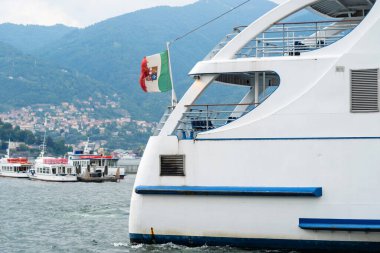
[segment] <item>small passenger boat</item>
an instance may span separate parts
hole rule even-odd
[[[43,157],[40,157],[36,159],[33,169],[30,169],[29,178],[33,180],[49,181],[56,182],[77,182],[77,175],[74,167],[69,165],[67,159],[65,158]]]
[[[77,182],[77,175],[76,171],[74,167],[68,164],[68,158],[63,158],[45,157],[45,151],[46,147],[45,143],[46,137],[46,131],[45,131],[43,144],[41,152],[39,157],[35,161],[33,168],[29,172],[29,178],[32,180],[36,180],[56,182]]]
[[[28,178],[28,172],[31,167],[32,167],[32,163],[27,159],[29,158],[11,158],[10,155],[10,140],[9,142],[6,156],[0,160],[0,176],[2,177],[23,178]]]
[[[3,177],[24,178],[28,178],[28,172],[31,167],[32,167],[32,163],[29,162],[27,158],[2,158],[0,164],[0,176]]]
[[[116,181],[124,178],[125,173],[124,169],[117,166],[117,163],[119,159],[111,155],[107,155],[99,154],[94,150],[94,144],[89,142],[88,139],[83,150],[76,150],[68,153],[68,162],[71,166],[75,167],[78,172],[78,180],[85,182],[93,182]]]

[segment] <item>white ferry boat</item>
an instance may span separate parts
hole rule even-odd
[[[25,178],[28,178],[28,173],[32,166],[32,163],[28,161],[28,158],[3,158],[0,163],[0,176],[3,177]]]
[[[32,180],[50,181],[55,182],[74,182],[78,181],[76,171],[74,167],[68,164],[68,159],[64,158],[44,157],[42,156],[37,158],[34,165],[32,169],[30,169],[29,178]]]
[[[86,174],[90,176],[97,177],[118,176],[118,179],[123,179],[125,175],[125,169],[117,165],[119,158],[109,155],[98,154],[98,153],[94,151],[93,145],[88,139],[83,150],[75,150],[68,154],[68,161],[70,165],[75,167],[80,177],[84,177]]]
[[[131,202],[129,225],[130,241],[137,243],[173,243],[191,245],[224,245],[261,249],[286,249],[308,251],[380,252],[380,155],[379,71],[380,67],[380,3],[375,0],[288,0],[245,27],[239,27],[215,48],[206,59],[196,64],[190,73],[196,79],[156,135],[150,138],[138,170]],[[197,99],[203,95],[211,83],[235,85],[236,89],[248,88],[246,95],[236,104],[198,104]],[[284,19],[306,8],[324,17],[324,21],[287,23]]]
[[[6,156],[0,160],[0,177],[4,177],[23,178],[28,178],[28,172],[31,167],[32,167],[32,163],[26,158],[18,157],[20,158],[11,158],[10,155],[10,148],[11,142],[9,141],[7,152]]]

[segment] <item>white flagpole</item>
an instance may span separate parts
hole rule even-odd
[[[169,66],[170,78],[172,85],[172,99],[171,104],[172,102],[172,107],[175,107],[177,104],[177,99],[174,87],[173,77],[172,76],[172,72],[170,56],[170,42],[167,42],[167,47],[168,55],[168,59],[169,63],[168,61]]]

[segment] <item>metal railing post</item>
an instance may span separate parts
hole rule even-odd
[[[315,22],[315,40],[316,38],[315,45],[316,50],[318,47],[318,24],[319,23]]]
[[[208,114],[208,109],[209,105],[206,105],[206,129],[208,130],[209,129]]]
[[[283,56],[285,56],[285,44],[286,46],[285,41],[285,24],[282,24],[283,36],[283,44],[282,42],[283,46]]]

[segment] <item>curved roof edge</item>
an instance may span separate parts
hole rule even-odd
[[[372,8],[376,3],[376,0],[320,0],[310,6],[310,9],[319,14],[325,16],[335,18],[340,18],[361,17],[365,17]]]

